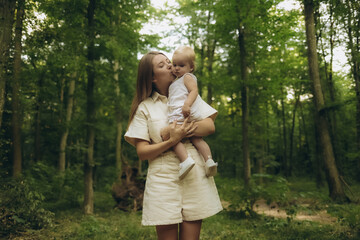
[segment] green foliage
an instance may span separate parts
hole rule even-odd
[[[254,199],[258,199],[262,198],[266,200],[268,203],[275,202],[282,203],[288,200],[287,195],[289,191],[289,186],[288,181],[284,178],[280,176],[278,176],[267,174],[253,174],[252,176],[252,180],[250,185],[252,190],[249,192],[252,192],[251,196],[252,195]],[[260,178],[265,183],[263,184],[259,184],[259,183]]]
[[[0,217],[1,221],[0,228],[0,235],[7,235],[17,233],[29,228],[34,229],[39,229],[50,225],[53,221],[54,213],[44,209],[42,206],[44,200],[44,196],[42,194],[31,188],[27,181],[23,179],[3,179],[0,184]]]
[[[326,202],[315,202],[319,209],[328,208],[328,212],[339,219],[337,223],[322,223],[307,221],[299,221],[295,219],[283,219],[259,215],[254,215],[244,218],[245,214],[242,215],[237,211],[227,208],[218,214],[203,220],[200,240],[221,240],[225,239],[234,240],[240,239],[261,240],[275,239],[282,240],[296,239],[301,240],[305,239],[318,240],[357,239],[359,206],[355,204],[343,205],[337,205]],[[57,211],[55,223],[39,231],[28,229],[20,235],[32,239],[72,239],[76,240],[95,239],[122,239],[127,240],[140,239],[156,239],[156,232],[154,227],[141,227],[141,212],[125,212],[113,209],[113,200],[109,191],[95,191],[95,214],[90,216],[83,214],[80,208],[69,208]],[[281,189],[286,189],[288,185],[292,192],[284,194],[288,197],[288,202],[282,204],[291,210],[291,205],[296,213],[300,211],[300,205],[293,205],[294,197],[298,195],[310,200],[317,197],[309,193],[317,191],[315,186],[306,179],[297,179],[285,184],[283,180],[270,177],[265,177],[270,184],[264,184],[264,188],[271,185],[280,185],[268,191],[280,191],[272,194],[274,199],[282,199]],[[225,206],[226,202],[235,203],[241,200],[239,196],[243,190],[242,183],[239,179],[221,178],[217,176],[215,180],[222,200]],[[318,190],[322,195],[323,189]],[[353,210],[354,215],[350,215]]]
[[[305,239],[314,240],[334,240],[343,239],[345,240],[356,239],[355,232],[346,226],[321,224],[305,221],[289,222],[285,219],[279,219],[260,216],[253,218],[242,219],[227,211],[224,211],[212,217],[203,220],[202,228],[200,236],[200,240],[267,240],[271,239],[284,240],[301,240]],[[82,240],[89,239],[103,240],[101,239],[114,240],[118,239],[125,240],[138,240],[157,239],[156,234],[155,227],[144,227],[140,225],[141,219],[141,212],[124,212],[109,209],[106,211],[102,211],[92,216],[85,216],[78,210],[68,210],[63,212],[58,217],[55,225],[40,231],[29,231],[24,235],[34,239],[45,240],[50,238]]]
[[[280,204],[284,204],[287,200],[287,195],[289,191],[288,183],[285,179],[281,177],[264,174],[254,174],[251,180],[250,187],[248,188],[243,187],[243,183],[234,179],[222,179],[222,178],[217,181],[217,185],[221,194],[221,199],[230,202],[229,210],[242,217],[253,217],[256,215],[253,209],[254,204],[257,200],[264,199],[269,204],[273,202],[276,202]],[[265,183],[262,184],[257,183],[261,177]]]
[[[70,169],[66,169],[64,173],[60,174],[57,169],[52,166],[46,165],[40,162],[36,162],[38,163],[33,164],[32,168],[24,172],[27,181],[36,191],[42,195],[48,207],[58,209],[72,207],[79,207],[83,189],[83,174],[82,170],[81,165],[75,165]]]
[[[310,223],[297,223],[294,217],[302,211],[314,212],[326,209],[325,203],[331,204],[327,188],[315,189],[315,180],[308,181],[289,179],[285,180],[282,176],[325,176],[321,169],[317,172],[317,136],[314,125],[314,108],[308,75],[303,14],[301,8],[288,11],[278,8],[279,0],[236,1],[232,0],[203,1],[179,0],[179,8],[160,10],[152,8],[149,1],[130,1],[102,0],[97,2],[95,10],[95,93],[96,131],[94,153],[94,171],[95,207],[102,214],[83,217],[79,209],[71,219],[72,210],[59,219],[68,227],[63,231],[54,228],[58,239],[101,239],[104,235],[109,239],[156,239],[153,228],[140,228],[139,223],[140,214],[126,214],[110,210],[114,203],[108,190],[116,177],[115,164],[116,122],[122,122],[122,132],[126,130],[129,109],[134,91],[139,53],[144,53],[150,49],[173,49],[177,46],[159,46],[159,39],[180,33],[179,42],[185,37],[196,52],[199,90],[205,99],[212,94],[212,104],[219,112],[216,122],[217,133],[206,138],[219,165],[218,187],[222,199],[230,204],[230,210],[206,221],[201,239],[268,239],[269,234],[274,239],[338,239],[350,237],[344,231]],[[83,159],[87,149],[85,141],[87,124],[86,114],[87,54],[88,46],[86,14],[89,0],[41,0],[28,2],[24,30],[21,94],[22,135],[23,175],[27,181],[13,183],[18,193],[2,184],[1,203],[21,205],[21,210],[11,211],[0,205],[2,215],[11,214],[1,231],[30,228],[27,217],[31,208],[26,208],[17,201],[11,202],[8,197],[30,199],[36,216],[36,209],[46,206],[58,213],[67,208],[80,208],[83,192]],[[359,32],[356,15],[358,3],[352,0],[345,4],[335,1],[322,1],[316,17],[318,34],[320,69],[326,103],[330,124],[336,158],[339,170],[349,184],[359,180],[359,151],[356,140],[356,95],[353,76],[346,73],[331,72],[336,98],[330,101],[329,64],[331,45],[345,47],[351,57],[346,30],[351,28],[357,37]],[[239,30],[244,30],[248,62],[249,112],[249,146],[252,170],[257,171],[256,163],[261,162],[264,174],[253,174],[250,186],[247,190],[240,179],[242,172],[242,106],[240,93],[243,82],[240,73]],[[7,85],[5,107],[0,135],[0,176],[10,176],[12,167],[11,85]],[[358,205],[330,205],[328,211],[338,217],[341,227],[359,230]],[[174,17],[175,30],[162,36],[155,34],[141,34],[140,29],[147,23],[156,24],[165,18],[166,10],[187,18],[179,25],[178,18]],[[288,220],[257,217],[253,210],[253,202],[260,199],[278,203],[288,213]],[[60,137],[67,126],[69,130],[66,153],[67,169],[62,176],[56,170]],[[69,83],[73,78],[76,82],[72,120],[68,124],[65,120]],[[122,139],[122,156],[132,167],[138,164],[137,151]],[[302,96],[297,106],[294,96]],[[333,10],[334,21],[328,18]],[[305,207],[300,204],[306,201],[310,205]]]
[[[360,239],[360,205],[358,204],[346,204],[342,205],[336,204],[331,204],[327,209],[328,213],[338,218],[338,223],[344,226],[348,226],[350,228],[354,230],[354,232],[357,232],[357,237],[359,237]]]
[[[63,206],[63,208],[72,207],[80,207],[80,202],[81,198],[83,195],[83,173],[81,165],[77,165],[70,169],[66,169],[64,175],[62,176],[57,175],[56,179],[57,178],[58,178],[62,184],[58,185],[60,187],[59,191],[60,195],[56,202],[57,207],[58,206]]]

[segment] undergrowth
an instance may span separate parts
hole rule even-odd
[[[231,179],[216,177],[216,182],[220,197],[224,204],[228,204],[225,210],[218,214],[203,221],[200,240],[235,240],[239,239],[254,240],[270,239],[285,240],[299,239],[327,240],[344,239],[352,240],[359,239],[359,225],[360,207],[357,203],[347,204],[333,204],[327,196],[326,189],[318,189],[309,180],[301,179],[292,180],[288,183],[285,179],[268,176],[262,176],[264,181],[262,185],[254,181],[253,189],[249,191],[244,188],[242,181],[235,179]],[[83,215],[80,207],[70,207],[66,209],[59,205],[56,210],[56,205],[52,205],[55,218],[52,225],[47,225],[41,229],[27,228],[23,231],[11,235],[11,239],[27,240],[34,239],[72,239],[76,240],[89,239],[118,239],[127,240],[156,239],[156,232],[154,227],[141,227],[141,212],[124,212],[113,208],[115,204],[109,190],[95,192],[95,213],[90,216]],[[287,210],[289,217],[284,219],[279,219],[256,214],[252,209],[252,203],[261,198],[269,202],[278,202],[280,207]],[[320,209],[326,209],[328,213],[337,218],[337,222],[333,224],[326,224],[315,222],[294,220],[294,216],[300,211],[312,211],[314,215]],[[78,206],[82,203],[80,199],[71,206]],[[304,207],[303,203],[308,203]]]

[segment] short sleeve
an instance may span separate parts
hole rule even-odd
[[[127,131],[124,136],[125,140],[132,145],[135,146],[135,139],[140,139],[145,140],[150,142],[150,138],[149,134],[147,117],[146,116],[144,112],[138,107],[137,111],[136,111],[135,115],[130,124]]]

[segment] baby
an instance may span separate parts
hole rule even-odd
[[[169,123],[173,123],[176,119],[178,125],[182,124],[188,116],[190,121],[198,121],[202,120],[201,116],[197,115],[197,113],[202,104],[208,104],[198,95],[197,78],[192,73],[195,67],[195,52],[191,47],[185,46],[180,47],[174,52],[172,60],[173,67],[172,68],[173,74],[177,77],[169,87],[168,100],[168,105],[169,109],[168,116]],[[213,161],[211,151],[207,143],[200,137],[194,137],[196,136],[190,138],[190,140],[205,160],[205,172],[208,177],[217,175],[217,166],[218,164]],[[194,160],[188,154],[185,147],[181,141],[177,144],[173,148],[180,161],[179,179],[183,179],[186,175],[193,167],[195,164]]]

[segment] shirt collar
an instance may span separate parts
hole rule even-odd
[[[159,100],[163,102],[167,102],[167,97],[158,93],[157,91],[153,91],[151,98],[152,98],[155,103],[158,99]]]

